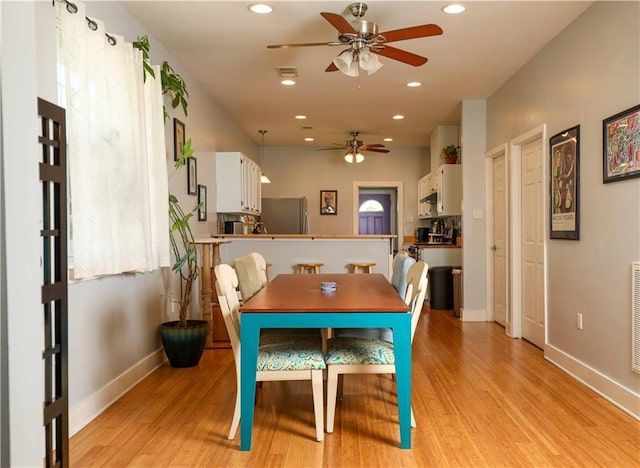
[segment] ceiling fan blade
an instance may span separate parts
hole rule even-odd
[[[320,151],[335,150],[337,149],[342,150],[350,148],[344,145],[333,144],[337,146],[332,147],[320,148],[316,149],[316,151]]]
[[[386,146],[382,144],[367,144],[362,146],[365,148],[369,148],[374,147],[380,148],[381,146],[382,148]]]
[[[380,35],[384,36],[386,43],[405,40],[439,35],[443,34],[443,30],[438,25],[432,24],[428,24],[419,26],[404,28],[381,33]]]
[[[345,45],[337,42],[318,42],[316,43],[299,43],[283,44],[269,45],[266,47],[271,49],[280,48],[292,48],[296,47],[319,46],[324,46],[341,45]]]
[[[359,149],[361,150],[371,152],[385,153],[389,153],[390,151],[390,150],[374,148],[368,148],[364,146]]]
[[[338,71],[338,69],[336,65],[332,62],[325,70],[325,72],[333,72]]]
[[[321,15],[324,18],[330,23],[342,34],[348,33],[355,34],[357,33],[353,27],[343,16],[333,13],[322,12]]]
[[[414,66],[418,66],[422,65],[429,60],[425,57],[424,57],[396,48],[390,46],[384,45],[384,48],[379,52],[375,52],[380,55]]]

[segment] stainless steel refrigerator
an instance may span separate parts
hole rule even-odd
[[[262,203],[261,220],[264,224],[268,233],[279,234],[309,234],[309,223],[307,209],[307,200],[304,196],[299,198],[262,198]]]

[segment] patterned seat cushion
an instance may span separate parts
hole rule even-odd
[[[353,337],[339,337],[328,340],[325,361],[327,365],[390,364],[395,364],[395,360],[393,344],[384,340],[359,338]]]
[[[307,339],[303,336],[289,336],[285,341],[273,342],[266,344],[260,344],[258,352],[257,371],[304,370],[325,369],[326,367],[321,347],[321,340],[313,338]]]

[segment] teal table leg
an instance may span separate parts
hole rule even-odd
[[[411,401],[411,325],[409,314],[398,314],[392,327],[393,329],[394,350],[396,365],[396,379],[400,433],[401,445],[402,449],[411,449],[411,427],[410,423]]]
[[[247,451],[251,450],[254,410],[257,358],[259,337],[260,329],[259,325],[252,314],[241,314],[241,374],[240,379],[241,383],[239,391],[241,392],[240,445],[241,451]]]

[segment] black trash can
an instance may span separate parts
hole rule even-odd
[[[448,266],[438,266],[429,268],[428,272],[429,280],[429,289],[430,307],[433,309],[438,309],[453,310],[454,305],[453,302],[454,295],[452,270],[460,267]]]

